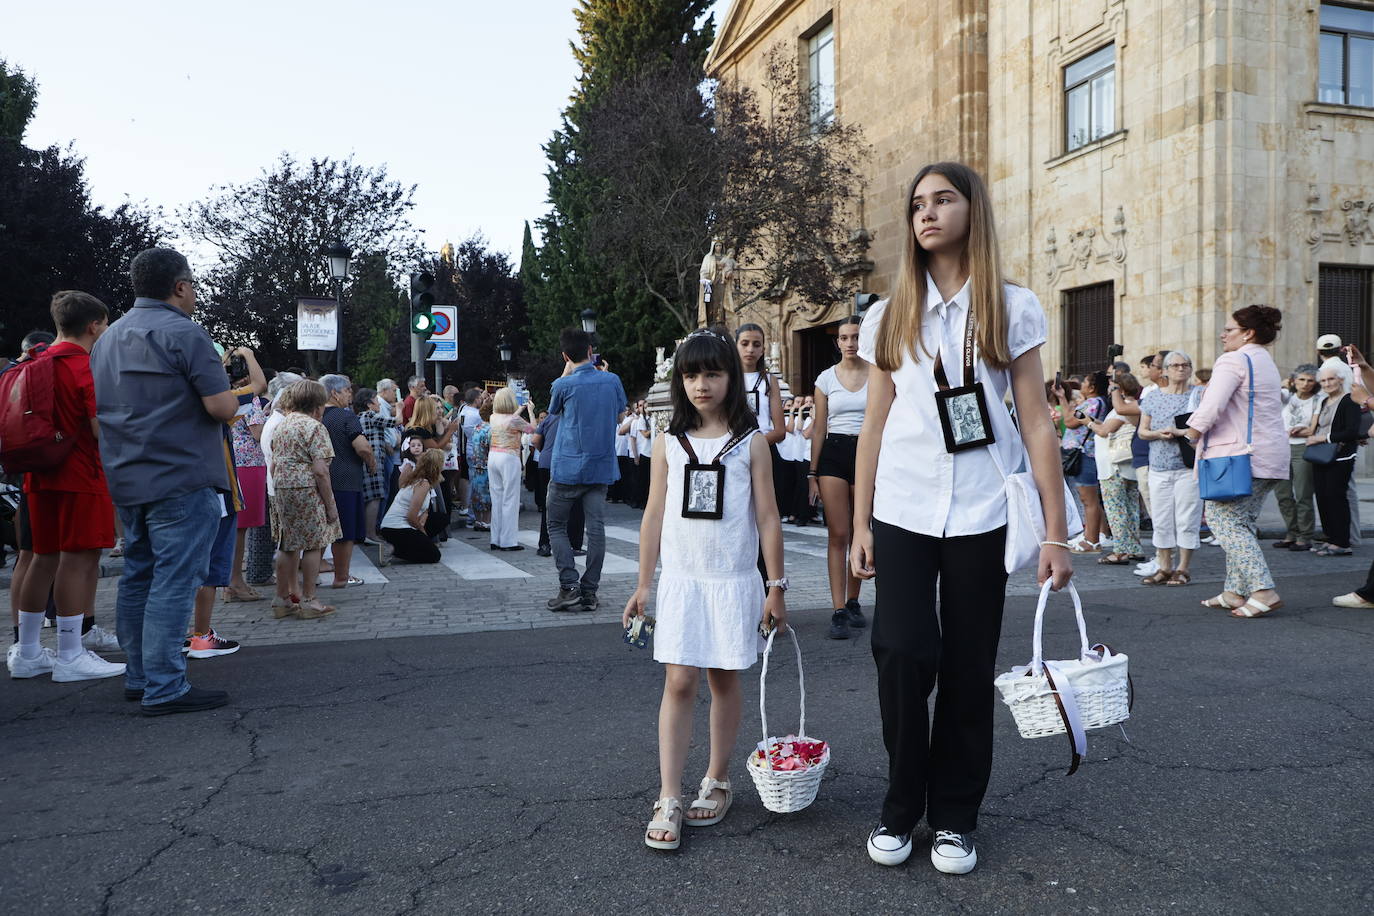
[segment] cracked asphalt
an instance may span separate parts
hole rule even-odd
[[[1374,910],[1374,707],[1367,660],[1374,652],[1374,612],[1331,608],[1329,597],[1359,583],[1365,559],[1321,567],[1301,557],[1303,571],[1280,579],[1287,606],[1270,618],[1242,622],[1196,606],[1209,587],[1149,592],[1084,575],[1089,635],[1130,654],[1138,704],[1126,730],[1090,732],[1088,757],[1078,774],[1067,778],[1067,742],[1059,737],[1023,741],[999,702],[995,767],[977,838],[981,865],[968,877],[939,876],[921,846],[907,865],[889,870],[869,863],[862,844],[878,810],[886,776],[868,640],[826,641],[823,611],[794,613],[806,658],[809,729],[834,747],[817,803],[798,815],[765,812],[741,764],[734,772],[737,800],[721,827],[689,831],[677,855],[647,850],[640,839],[657,789],[655,721],[661,674],[647,652],[624,646],[614,624],[473,634],[271,646],[191,665],[195,683],[232,690],[232,706],[202,714],[145,720],[122,698],[119,679],[68,685],[12,680],[0,692],[0,914],[141,914],[678,913],[697,908],[734,913],[972,912],[977,913],[1348,913]],[[999,668],[1026,662],[1035,599],[1018,593],[1008,600]],[[795,665],[782,653],[770,673],[769,714],[783,728],[796,722]],[[1051,605],[1046,643],[1052,657],[1068,656],[1076,644],[1068,599]],[[740,755],[758,739],[758,667],[746,679]],[[705,687],[687,782],[705,771]]]

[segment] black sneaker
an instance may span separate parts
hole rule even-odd
[[[912,850],[911,833],[897,834],[880,823],[871,833],[867,841],[867,850],[870,857],[877,864],[888,866],[896,866],[906,861]]]
[[[846,639],[850,638],[850,627],[848,610],[841,608],[835,611],[832,615],[832,621],[828,633],[828,637],[832,639]]]
[[[228,703],[229,697],[228,692],[191,687],[187,693],[176,699],[151,706],[142,706],[142,714],[146,716],[155,716],[202,711],[224,706]]]
[[[968,835],[946,830],[936,830],[930,858],[937,870],[946,874],[967,874],[977,865],[977,855],[973,842]]]
[[[865,628],[867,624],[865,616],[861,610],[860,604],[857,599],[852,599],[846,602],[845,609],[848,615],[848,624],[851,629],[861,629]]]
[[[552,553],[550,545],[542,545],[538,547],[536,552],[538,557],[551,557]]]
[[[596,611],[599,607],[599,599],[596,591],[589,592],[583,591],[581,597],[581,610],[586,611]]]
[[[582,604],[582,593],[579,587],[572,587],[560,588],[559,594],[548,600],[546,605],[549,610],[557,612],[578,610]]]

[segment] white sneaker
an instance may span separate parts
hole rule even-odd
[[[1133,571],[1134,575],[1140,577],[1147,577],[1152,575],[1158,571],[1159,567],[1156,559],[1152,559],[1140,564]]]
[[[866,845],[869,856],[877,864],[891,866],[902,864],[909,857],[912,847],[911,833],[895,834],[880,823],[870,834]]]
[[[82,643],[84,648],[99,652],[109,652],[120,651],[120,644],[115,634],[98,625],[93,625],[91,629],[82,636]]]
[[[11,678],[16,679],[30,678],[49,673],[53,671],[56,660],[56,652],[49,648],[43,648],[39,656],[32,659],[26,659],[19,653],[19,644],[13,644],[7,654],[7,665]]]
[[[1100,536],[1098,544],[1104,551],[1115,546],[1114,538],[1105,536]]]
[[[931,852],[932,863],[938,871],[947,874],[967,874],[977,865],[977,855],[973,842],[967,835],[945,830],[937,830]]]
[[[126,665],[106,661],[88,649],[73,659],[65,662],[57,658],[52,669],[53,681],[58,682],[70,682],[111,677],[125,674]]]

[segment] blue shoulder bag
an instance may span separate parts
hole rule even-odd
[[[1205,500],[1223,502],[1250,496],[1252,492],[1251,459],[1250,452],[1253,428],[1254,395],[1253,364],[1250,357],[1246,355],[1249,379],[1249,397],[1246,440],[1247,450],[1245,454],[1200,459],[1196,462],[1200,497]],[[1206,437],[1204,436],[1202,451],[1206,451]]]

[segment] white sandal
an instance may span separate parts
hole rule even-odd
[[[675,810],[681,813],[682,807],[680,799],[676,797],[662,797],[654,805],[655,819],[651,820],[646,829],[644,839],[647,846],[654,849],[675,850],[681,845],[681,825],[673,823],[671,819]],[[657,840],[650,837],[650,833],[655,831],[670,832],[675,836],[673,840]]]
[[[720,822],[731,807],[733,795],[729,780],[717,780],[708,776],[703,778],[698,796],[690,806],[688,810],[698,809],[716,812],[713,816],[706,818],[684,817],[684,823],[691,827],[709,826]],[[724,801],[717,801],[710,798],[710,793],[715,789],[722,789],[725,793]]]

